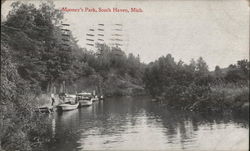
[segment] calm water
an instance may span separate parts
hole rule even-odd
[[[242,149],[247,150],[249,145],[248,141],[249,127],[247,120],[242,120],[231,115],[224,116],[214,115],[203,115],[195,113],[191,113],[178,111],[172,111],[167,109],[158,103],[150,102],[150,99],[143,97],[123,97],[121,98],[116,98],[108,99],[104,101],[96,102],[93,106],[82,108],[76,110],[60,113],[55,113],[50,117],[53,118],[52,125],[52,136],[53,138],[49,145],[49,150],[54,151],[103,150],[190,150],[229,150]]]

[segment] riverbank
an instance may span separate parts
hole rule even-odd
[[[211,87],[210,90],[207,95],[207,98],[199,100],[196,101],[189,109],[193,110],[202,111],[207,111],[226,112],[230,111],[234,112],[238,112],[249,115],[249,88],[247,85],[227,84],[224,84],[220,85],[216,85]]]
[[[157,100],[170,107],[170,108],[174,108],[183,110],[187,110],[199,112],[237,112],[245,115],[249,118],[249,89],[248,85],[237,84],[229,83],[230,84],[226,84],[214,85],[206,88],[196,87],[196,89],[200,89],[199,91],[202,91],[200,96],[196,95],[199,93],[193,93],[198,91],[192,91],[189,88],[181,97],[180,95],[175,97],[175,100],[167,99],[163,97],[159,97],[155,100]]]
[[[167,55],[161,57],[147,66],[144,73],[143,81],[147,90],[153,98],[155,98],[167,105],[174,108],[185,110],[189,110],[201,112],[222,112],[235,111],[248,114],[249,108],[249,61],[245,59],[237,61],[237,64],[232,64],[222,70],[218,65],[213,72],[209,71],[208,66],[203,58],[201,57],[196,60],[191,60],[189,64],[186,64],[181,61],[176,62],[170,53]]]
[[[228,108],[234,111],[241,112],[247,114],[249,114],[249,87],[248,85],[234,84],[221,84],[223,85],[218,85],[211,87],[211,99],[209,100],[215,101],[215,104],[218,104],[219,108],[223,109],[227,109]]]
[[[102,95],[106,97],[123,96],[138,96],[147,95],[147,94],[143,86],[142,80],[139,80],[130,76],[131,75],[126,75],[122,76],[113,72],[108,72],[105,78],[105,80],[103,77],[98,74],[94,74],[87,77],[84,77],[80,78],[73,83],[67,86],[66,89],[67,89],[69,93],[76,94],[74,93],[84,91],[89,92],[93,92],[94,89],[98,95]]]

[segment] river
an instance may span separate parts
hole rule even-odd
[[[248,150],[249,142],[248,136],[249,132],[249,126],[248,121],[231,115],[232,114],[224,115],[212,113],[206,114],[200,114],[192,112],[177,111],[168,109],[164,106],[155,102],[151,102],[148,97],[121,97],[117,98],[109,98],[104,101],[95,102],[92,106],[80,108],[76,110],[64,112],[56,112],[50,116],[52,120],[51,136],[53,141],[49,142],[47,149],[53,151],[67,151],[90,150],[237,150]]]

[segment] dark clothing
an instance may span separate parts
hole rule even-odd
[[[54,105],[55,101],[54,97],[53,99],[52,97],[52,107]]]

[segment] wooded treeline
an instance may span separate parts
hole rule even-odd
[[[12,60],[16,65],[19,75],[27,82],[34,92],[39,93],[46,90],[52,83],[61,83],[65,80],[67,84],[71,84],[81,77],[86,77],[93,74],[100,74],[105,80],[109,72],[113,70],[120,76],[128,75],[133,78],[141,79],[142,75],[142,66],[139,57],[135,57],[132,53],[127,56],[118,48],[112,48],[103,44],[97,44],[98,50],[102,53],[98,57],[95,53],[78,47],[76,39],[73,37],[71,32],[65,33],[61,24],[61,20],[63,19],[63,15],[60,11],[55,9],[53,3],[44,3],[38,8],[31,4],[22,4],[17,2],[12,4],[13,9],[12,9],[7,17],[7,19],[2,25],[2,39],[1,43],[9,47]],[[65,38],[63,35],[69,35]]]
[[[192,59],[189,64],[185,64],[181,61],[176,62],[172,56],[168,54],[151,63],[146,67],[143,80],[146,86],[146,88],[152,96],[161,101],[162,101],[170,106],[175,107],[182,109],[205,111],[222,110],[232,109],[241,110],[242,108],[247,109],[249,106],[249,60],[241,60],[236,63],[238,64],[231,64],[228,68],[222,69],[218,66],[216,66],[214,72],[209,72],[208,67],[205,61],[201,57],[196,61]]]

